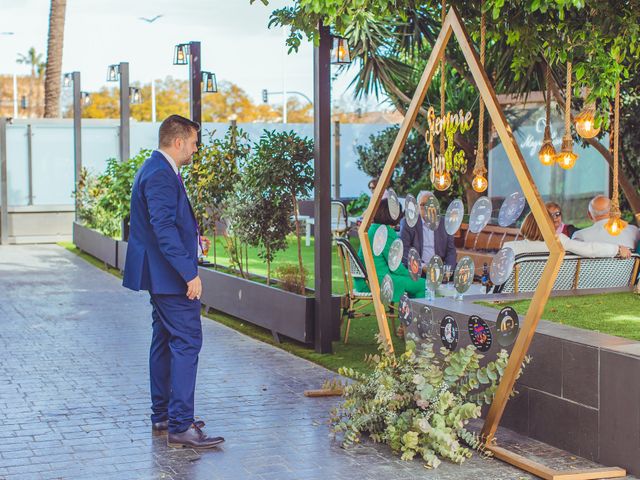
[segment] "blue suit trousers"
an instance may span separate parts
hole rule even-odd
[[[151,422],[169,421],[169,432],[178,433],[187,430],[194,421],[194,396],[199,353],[202,345],[201,304],[199,300],[190,300],[183,294],[176,295],[164,294],[151,294],[153,329],[149,363],[150,371],[150,384],[152,403]]]

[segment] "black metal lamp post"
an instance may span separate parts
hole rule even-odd
[[[120,162],[126,162],[130,157],[130,98],[129,75],[129,66],[128,62],[122,62],[108,66],[107,81],[114,82],[119,80],[120,84]]]
[[[74,141],[74,189],[81,175],[82,165],[82,153],[81,130],[82,109],[83,105],[87,105],[90,101],[90,96],[88,92],[81,91],[81,76],[80,72],[76,71],[71,73],[66,73],[63,77],[63,88],[73,88],[73,101]],[[77,220],[78,210],[78,204],[76,203],[75,215]]]
[[[115,82],[119,80],[120,84],[120,162],[128,161],[130,157],[130,105],[131,101],[130,97],[131,93],[129,83],[129,66],[128,62],[122,62],[108,66],[107,81]],[[129,234],[129,219],[125,217],[122,221],[122,239],[127,242]]]
[[[189,65],[190,69],[189,79],[190,95],[190,119],[200,125],[202,122],[202,105],[201,101],[202,83],[201,60],[201,43],[196,41],[192,41],[188,43],[176,45],[174,51],[174,65]],[[198,133],[198,144],[201,144],[201,129]]]
[[[332,277],[331,200],[331,89],[331,64],[346,64],[350,62],[350,56],[346,39],[332,36],[329,28],[320,22],[318,26],[320,42],[314,49],[314,188],[315,220],[314,224],[315,250],[314,254],[315,276],[315,350],[320,353],[331,353],[332,343],[334,328],[332,314]]]

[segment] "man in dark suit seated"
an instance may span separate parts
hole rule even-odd
[[[193,154],[197,152],[197,140],[198,124],[177,115],[172,115],[161,123],[159,131],[159,146],[144,163],[135,176],[131,197],[130,232],[124,274],[123,285],[133,290],[149,291],[152,308],[152,337],[149,362],[152,409],[151,419],[153,431],[168,431],[167,444],[172,447],[211,448],[224,442],[224,438],[207,436],[202,430],[204,422],[194,420],[194,394],[199,353],[202,345],[201,302],[202,286],[198,272],[198,245],[209,241],[200,237],[199,228],[180,175],[180,168],[191,163]]]
[[[453,236],[447,234],[443,221],[440,221],[435,231],[429,229],[424,221],[426,214],[425,204],[429,196],[434,194],[428,191],[421,191],[418,195],[417,201],[419,206],[420,213],[417,223],[413,228],[406,224],[406,218],[403,218],[400,225],[400,236],[403,243],[403,264],[407,264],[409,250],[413,247],[417,250],[421,257],[422,261],[422,271],[424,276],[426,269],[426,265],[434,255],[440,256],[445,264],[455,268],[456,264],[456,249]]]

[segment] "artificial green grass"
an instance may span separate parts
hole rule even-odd
[[[630,292],[613,293],[565,297],[556,297],[550,298],[545,308],[542,318],[554,322],[625,338],[635,340],[640,340],[640,295]],[[506,302],[477,302],[495,308],[502,308],[506,305],[513,307],[522,318],[530,305],[531,300],[522,300]]]
[[[288,264],[298,265],[297,242],[295,236],[288,236],[288,242],[289,246],[286,250],[277,252],[274,260],[271,265],[271,273],[273,277],[277,277],[276,273],[276,269],[280,266]],[[313,289],[315,276],[314,273],[314,239],[312,236],[310,246],[306,247],[304,236],[302,238],[301,252],[303,259],[303,264],[307,272],[306,286]],[[332,267],[332,283],[333,293],[338,294],[343,294],[345,290],[341,267],[336,248],[333,248]],[[267,265],[258,255],[259,249],[254,247],[248,247],[249,265],[249,272],[256,274],[266,276],[267,272]],[[216,240],[216,254],[215,263],[225,266],[230,266],[230,257],[225,247],[225,241],[223,237],[218,236]],[[358,250],[359,246],[359,239],[353,236],[350,240],[355,249]],[[213,249],[213,244],[209,251],[208,261],[214,262]]]
[[[359,371],[367,371],[370,367],[364,360],[366,355],[376,353],[378,328],[376,318],[373,314],[373,307],[369,306],[361,311],[371,313],[372,316],[352,320],[349,336],[349,342],[346,346],[342,340],[333,342],[333,354],[317,354],[312,347],[281,336],[281,342],[277,343],[273,338],[271,331],[220,312],[203,313],[204,316],[236,330],[241,333],[277,347],[337,372],[340,367],[349,367]],[[116,269],[106,267],[104,263],[79,249],[72,242],[59,242],[60,245],[100,269],[121,278],[120,272]],[[276,257],[275,265],[297,262],[297,246],[294,239],[290,239],[290,248]],[[341,267],[338,260],[334,257],[333,268],[333,277],[334,293],[341,294],[344,290]],[[249,263],[251,273],[266,275],[266,267],[261,260],[256,258],[254,249],[249,249]],[[303,247],[303,259],[310,274],[307,285],[313,287],[313,242],[311,247]],[[228,255],[222,247],[222,239],[218,239],[218,251],[217,259],[219,264],[228,265]],[[404,341],[392,334],[394,346],[397,352],[404,352]],[[345,337],[346,319],[343,325],[341,338]],[[353,246],[358,249],[357,239]],[[214,261],[211,254],[209,260]]]

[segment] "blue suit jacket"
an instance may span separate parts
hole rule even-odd
[[[405,218],[402,219],[400,225],[400,236],[403,243],[403,262],[406,266],[408,259],[408,253],[411,247],[415,248],[421,256],[423,249],[423,224],[422,217],[418,215],[418,221],[414,227],[409,227],[406,222]],[[442,218],[434,234],[434,246],[435,254],[442,258],[443,262],[455,268],[457,262],[456,249],[453,236],[447,234]]]
[[[155,151],[144,163],[135,176],[131,198],[130,229],[123,282],[124,286],[133,290],[146,290],[155,294],[184,294],[187,290],[186,283],[196,277],[198,273],[197,259],[198,241],[197,224],[186,193],[178,177],[162,153]]]

